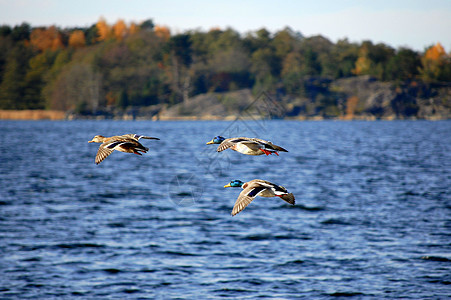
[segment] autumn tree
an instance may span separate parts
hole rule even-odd
[[[170,30],[169,28],[165,26],[160,26],[158,25],[154,27],[154,31],[156,36],[164,40],[164,41],[168,41],[170,37]]]
[[[97,40],[99,41],[103,41],[108,39],[112,37],[112,32],[111,28],[107,23],[106,21],[102,16],[96,24],[97,34]]]
[[[122,40],[128,33],[128,29],[126,24],[125,24],[124,20],[120,19],[113,25],[113,27],[112,28],[114,36],[117,40]]]
[[[81,30],[74,30],[70,35],[69,37],[68,44],[70,47],[77,48],[81,48],[85,46],[86,44],[86,40],[84,32]]]
[[[368,44],[363,44],[359,51],[358,57],[355,63],[355,68],[351,71],[356,75],[364,75],[369,74],[372,66],[371,65],[372,63],[369,57],[369,53]]]
[[[55,26],[51,26],[47,28],[37,28],[32,31],[30,35],[30,44],[35,47],[41,51],[45,50],[50,49],[54,51],[58,49],[63,48],[62,35]]]
[[[140,28],[136,23],[132,22],[131,23],[129,29],[129,34],[132,35],[137,34],[135,33],[139,32]]]
[[[419,69],[422,79],[426,81],[430,81],[437,80],[441,79],[442,75],[442,70],[448,59],[449,64],[449,57],[446,53],[443,47],[440,43],[436,43],[435,45],[428,48],[421,59],[421,63],[422,67]]]

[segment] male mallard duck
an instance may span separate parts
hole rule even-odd
[[[288,151],[281,147],[273,144],[269,141],[264,140],[256,138],[239,137],[235,138],[230,138],[226,139],[221,136],[216,136],[210,141],[206,144],[218,144],[217,153],[223,151],[229,148],[240,153],[248,155],[261,155],[265,154],[268,155],[273,154],[279,155],[277,151],[288,152]]]
[[[136,134],[127,134],[119,136],[105,137],[101,135],[96,135],[89,143],[95,142],[98,143],[102,143],[99,147],[95,160],[95,163],[98,164],[111,154],[115,150],[127,153],[133,153],[139,155],[143,155],[137,151],[145,153],[150,149],[143,146],[139,141],[140,138],[147,139],[152,139],[159,140],[159,138],[144,136]]]
[[[258,179],[255,179],[245,183],[239,180],[233,180],[228,184],[224,186],[224,188],[231,187],[242,187],[243,189],[239,195],[236,201],[231,214],[233,216],[237,214],[243,210],[247,205],[253,201],[256,196],[267,197],[279,197],[283,200],[293,205],[295,204],[295,198],[293,194],[288,192],[284,187],[275,184],[267,181]]]

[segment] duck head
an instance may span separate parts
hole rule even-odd
[[[224,188],[231,187],[240,187],[245,183],[239,180],[232,180],[229,184],[225,185]]]
[[[105,137],[101,135],[97,135],[90,141],[87,142],[90,143],[94,142],[98,143],[103,143],[103,141],[105,138]]]
[[[225,139],[225,138],[221,136],[217,136],[215,137],[210,141],[205,144],[221,144]]]

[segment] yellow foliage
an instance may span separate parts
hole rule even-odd
[[[30,35],[30,44],[35,47],[42,51],[49,49],[56,50],[64,47],[61,34],[60,34],[55,26],[51,26],[46,29],[44,28],[37,28],[32,31]]]
[[[368,57],[368,51],[367,47],[363,46],[359,51],[359,56],[357,60],[356,59],[355,67],[352,71],[355,75],[359,75],[366,74],[368,73],[371,67],[371,61]]]
[[[221,30],[221,28],[219,27],[213,27],[211,28],[210,28],[209,32],[220,32]]]
[[[154,29],[155,35],[165,40],[169,40],[170,36],[170,32],[169,28],[165,26],[160,26],[158,25],[154,27]]]
[[[425,53],[421,59],[422,66],[419,70],[422,78],[427,81],[434,80],[438,79],[440,77],[440,73],[443,65],[448,57],[443,47],[439,42],[437,44],[429,48]]]
[[[127,27],[125,23],[122,19],[119,19],[113,26],[113,32],[114,36],[117,40],[121,40],[127,35],[128,31]]]
[[[75,30],[70,34],[69,38],[68,43],[70,47],[76,48],[80,48],[85,46],[86,45],[86,41],[84,33],[82,30]]]
[[[139,27],[136,23],[132,22],[130,25],[129,29],[129,33],[132,35],[138,32],[139,31]]]
[[[435,45],[429,48],[426,52],[424,56],[425,59],[430,60],[439,60],[443,58],[447,55],[442,45],[439,42]]]
[[[112,34],[110,26],[109,26],[106,21],[102,16],[97,23],[96,24],[96,25],[98,36],[97,40],[100,41],[106,40],[110,38]]]

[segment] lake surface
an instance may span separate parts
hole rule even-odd
[[[341,296],[362,299],[368,298],[441,299],[451,295],[451,122],[405,121],[388,122],[206,121],[190,122],[52,121],[0,121],[1,138],[0,167],[0,299],[215,299],[224,298],[331,299]],[[276,198],[258,198],[236,216],[229,215],[241,188],[222,188],[232,179],[250,180],[255,178],[264,179],[283,185],[297,197],[294,207]],[[99,144],[87,143],[96,134],[108,135],[135,133],[159,137],[161,141],[141,140],[151,150],[143,156],[115,152],[99,165],[95,165],[94,159]],[[290,151],[279,156],[246,156],[230,150],[216,154],[216,145],[204,145],[216,135],[233,136],[256,136],[268,139]]]

